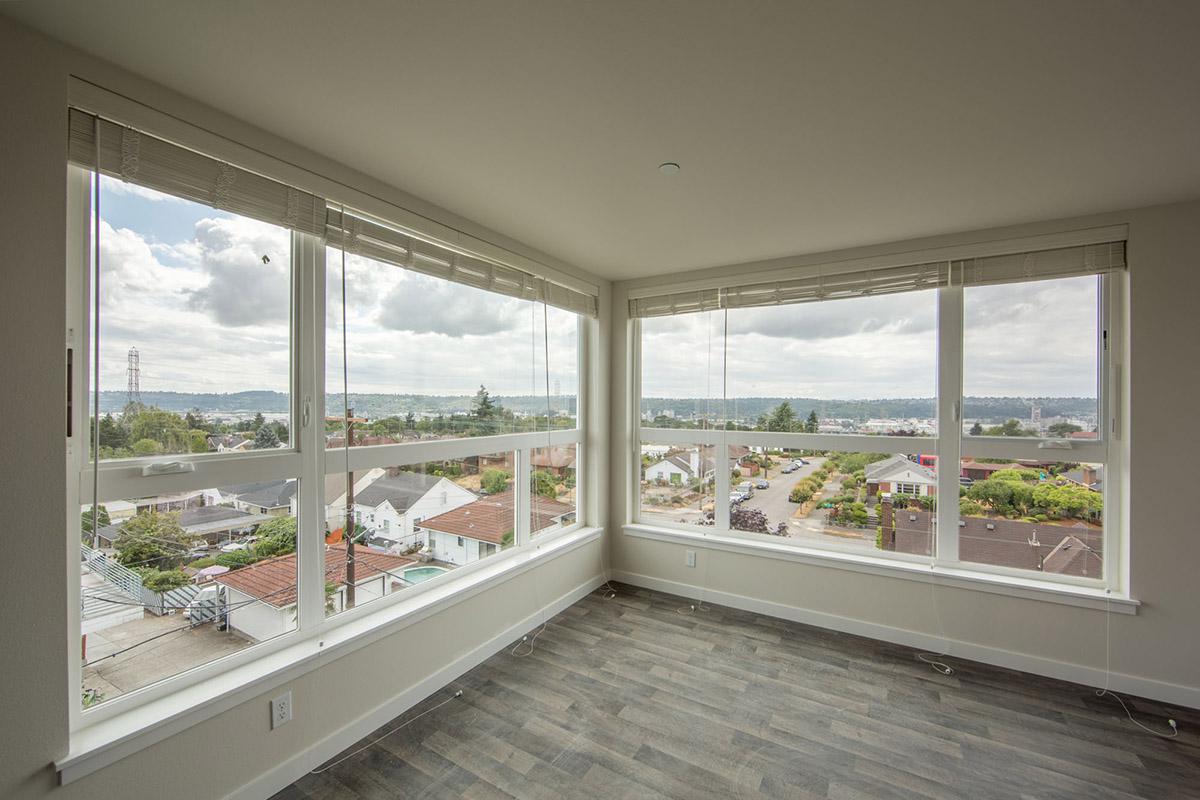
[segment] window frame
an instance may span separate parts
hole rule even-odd
[[[590,370],[598,321],[577,312],[577,377],[575,426],[563,429],[350,448],[349,463],[354,470],[508,451],[517,453],[516,532],[513,546],[424,582],[332,616],[325,617],[323,562],[324,475],[346,470],[345,449],[325,449],[325,239],[291,230],[290,418],[288,447],[267,452],[189,453],[102,461],[94,472],[89,449],[92,406],[90,402],[92,239],[92,170],[68,163],[66,343],[73,353],[72,396],[70,415],[72,436],[66,439],[65,462],[68,489],[64,528],[69,555],[79,547],[81,503],[91,502],[93,478],[99,481],[98,502],[263,480],[293,479],[297,481],[297,626],[292,630],[83,709],[79,698],[83,667],[80,659],[68,658],[69,727],[72,735],[306,642],[361,629],[363,618],[430,592],[466,593],[495,568],[513,567],[563,539],[594,525],[586,431],[590,420]],[[530,538],[530,451],[553,444],[576,445],[576,517],[570,525]],[[79,558],[67,557],[68,610],[67,653],[79,653],[82,620]],[[143,467],[166,461],[188,463],[192,472],[143,476]]]
[[[1121,597],[1127,597],[1128,521],[1124,502],[1126,487],[1122,370],[1125,357],[1126,271],[1098,272],[1097,356],[1098,440],[1074,440],[1045,437],[971,437],[962,432],[964,297],[963,285],[937,287],[936,435],[916,438],[881,435],[795,433],[644,427],[641,414],[642,322],[637,317],[628,318],[629,410],[633,422],[629,436],[626,517],[629,525],[717,539],[731,538],[773,544],[764,554],[789,546],[808,554],[825,552],[841,561],[848,558],[878,564],[880,560],[925,565],[936,570],[977,573],[1015,585],[1042,584],[1046,586],[1106,591]],[[938,503],[933,529],[933,553],[929,556],[874,550],[869,553],[834,542],[795,542],[769,535],[740,531],[730,528],[730,477],[727,470],[716,471],[714,526],[701,526],[643,520],[641,510],[641,442],[727,446],[746,445],[786,449],[806,449],[910,454],[915,443],[936,456],[938,465],[960,463],[962,453],[984,458],[1043,459],[1053,453],[1066,460],[1105,465],[1103,552],[1103,577],[1093,578],[1047,573],[959,560],[958,503]],[[958,498],[960,470],[937,469],[937,496]],[[670,292],[672,285],[655,285],[654,293]],[[1013,242],[1013,251],[1020,252],[1028,243]]]

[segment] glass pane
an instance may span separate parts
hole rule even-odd
[[[936,435],[936,382],[937,356],[936,291],[926,291],[759,308],[731,309],[728,314],[728,397],[725,405],[729,418],[738,429],[862,435],[880,434],[924,436]]]
[[[431,579],[512,546],[515,533],[513,478],[516,458],[511,451],[457,459],[366,470],[354,473],[352,487],[346,474],[327,474],[325,500],[326,535],[325,539],[327,616],[358,606]]]
[[[1024,283],[971,287],[964,289],[963,433],[972,436],[1008,436],[1098,439],[1099,317],[1100,277],[1090,276]]]
[[[730,459],[736,466],[732,475],[731,529],[784,537],[801,544],[930,555],[936,492],[936,473],[931,457],[831,451],[779,450],[731,446]]]
[[[643,442],[641,446],[640,520],[648,523],[695,524],[712,524],[715,506],[714,490],[717,449],[711,446],[658,444]]]
[[[1103,578],[1103,548],[1104,466],[1097,464],[1051,461],[1006,461],[964,458],[961,466],[960,487],[959,555],[961,560],[1008,568],[1096,578]]]
[[[723,425],[724,312],[720,311],[641,319],[641,424],[646,427],[707,429]]]
[[[327,249],[326,330],[327,447],[342,447],[345,443],[345,420],[347,404],[353,417],[352,447],[425,439],[467,437],[575,427],[578,387],[578,315],[416,273],[392,265],[352,255],[346,258],[343,332],[342,251]],[[348,359],[347,383],[342,377]]]
[[[83,705],[89,707],[295,629],[296,625],[296,480],[281,480],[105,502],[98,507],[94,526],[90,504],[82,508],[81,572],[83,681]]]
[[[290,234],[288,230],[106,177],[101,177],[99,365],[100,398],[99,442],[101,459],[167,454],[240,451],[287,446],[290,436],[290,338],[291,292]]]
[[[531,519],[530,530],[532,535],[568,527],[576,522],[576,484],[577,444],[570,444],[532,449],[531,454]]]

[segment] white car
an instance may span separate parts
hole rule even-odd
[[[239,540],[233,540],[219,547],[221,552],[228,553],[250,549],[255,540],[255,537],[249,537]]]

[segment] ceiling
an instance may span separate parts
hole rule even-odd
[[[1200,2],[1015,1],[823,2],[464,1],[426,2],[267,0],[248,2],[42,0],[3,4],[3,12],[61,39],[528,244],[611,279],[626,278],[1200,197],[1200,47]],[[656,170],[661,161],[678,161],[683,171],[667,177]]]

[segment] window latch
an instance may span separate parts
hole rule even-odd
[[[156,462],[147,465],[142,468],[142,476],[146,477],[162,475],[190,473],[195,471],[195,466],[192,462],[174,461],[169,461],[165,462]]]

